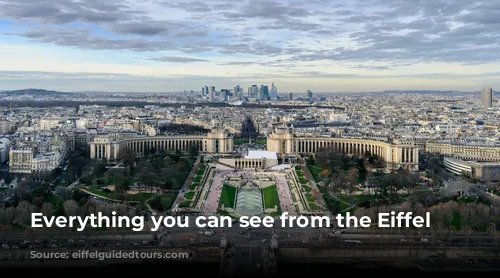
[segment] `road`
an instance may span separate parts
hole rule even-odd
[[[233,259],[234,265],[234,269],[236,270],[238,275],[258,277],[262,274],[261,261],[262,256],[261,255],[261,248],[257,245],[258,246],[251,245],[247,245],[249,246],[244,246],[235,248],[235,254]]]

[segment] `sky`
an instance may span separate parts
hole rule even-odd
[[[486,86],[500,88],[500,1],[440,0],[267,0],[242,1],[226,0],[181,1],[155,0],[128,1],[106,0],[40,0],[34,1],[0,0],[0,90],[35,88],[65,91],[163,92],[189,90],[199,91],[203,85],[214,86],[218,89],[275,83],[279,92],[368,92],[388,90],[450,90],[477,91]]]

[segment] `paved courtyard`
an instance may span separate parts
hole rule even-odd
[[[210,214],[215,214],[219,208],[219,203],[223,186],[229,176],[236,177],[240,177],[243,179],[253,179],[257,180],[258,178],[267,177],[276,183],[277,192],[279,197],[281,209],[282,212],[287,212],[291,215],[296,215],[291,194],[288,187],[286,175],[283,171],[267,172],[260,172],[248,169],[238,170],[230,169],[232,170],[218,168],[213,179],[209,179],[206,183],[211,184],[207,198],[204,203],[203,209],[203,213]]]

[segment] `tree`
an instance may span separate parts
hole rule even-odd
[[[98,177],[105,173],[106,169],[106,166],[104,162],[100,160],[93,162],[93,167],[92,165],[93,170],[93,174]]]
[[[323,170],[322,172],[320,172],[319,176],[322,180],[326,182],[331,173],[331,171],[327,169]]]
[[[130,169],[134,166],[136,157],[137,155],[136,153],[132,148],[128,147],[122,147],[124,148],[120,148],[119,154],[118,156],[120,160],[122,160],[124,165]]]
[[[192,157],[194,157],[198,156],[198,145],[194,144],[196,145],[191,145],[189,149],[189,155]]]
[[[49,217],[53,215],[54,206],[50,203],[43,203],[41,209],[41,213],[45,216]]]
[[[359,179],[360,173],[360,171],[356,168],[354,168],[349,171],[348,180],[352,185],[353,185],[357,184]]]
[[[129,174],[128,173],[128,169],[120,168],[110,168],[106,173],[106,177],[109,184],[113,183],[115,184],[120,183],[129,178],[130,178]]]
[[[370,165],[374,165],[375,159],[373,156],[369,156],[368,158],[368,162]]]
[[[63,203],[63,208],[66,216],[78,216],[79,214],[79,206],[77,202],[73,200],[68,200]]]

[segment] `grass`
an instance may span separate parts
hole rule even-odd
[[[304,178],[299,177],[299,182],[304,185],[305,184],[309,183],[308,182],[308,180]]]
[[[193,182],[189,187],[190,190],[195,190],[196,188],[199,184],[200,183],[197,183]]]
[[[348,195],[339,194],[335,196],[340,200],[351,204],[353,200],[356,203],[360,202],[371,201],[375,199],[375,195],[369,195],[363,194],[350,196]]]
[[[198,183],[202,180],[202,176],[201,175],[197,175],[193,180],[193,183]]]
[[[306,185],[302,185],[302,186],[307,193],[308,193],[313,189],[311,187]]]
[[[308,202],[314,202],[315,200],[314,196],[310,194],[305,194],[306,198]]]
[[[451,219],[451,224],[456,230],[460,230],[462,227],[462,222],[461,215],[457,212],[453,212],[452,221]]]
[[[313,177],[315,181],[315,182],[319,182],[320,180],[319,174],[323,171],[321,168],[314,166],[310,165],[308,166],[309,170],[313,176]]]
[[[297,171],[296,169],[297,176],[300,178],[304,176],[304,173],[301,171]]]
[[[144,203],[145,202],[149,199],[155,195],[155,193],[140,193],[136,194],[124,194],[124,200],[127,201],[132,201]],[[88,191],[99,196],[111,199],[117,200],[121,200],[120,195],[112,191],[110,192],[104,192],[103,190],[97,189],[89,189]]]
[[[189,200],[182,202],[179,206],[179,207],[184,208],[190,207],[191,203],[191,200]]]
[[[308,205],[309,203],[309,208],[312,210],[318,210],[319,208],[317,204],[313,202],[309,202]]]
[[[278,193],[276,185],[273,185],[263,189],[264,201],[264,205],[266,209],[275,207],[280,208],[280,205]]]
[[[199,171],[198,169],[197,175],[202,176],[205,170],[204,169],[200,169]]]
[[[55,208],[58,202],[63,202],[63,199],[60,197],[56,195],[52,194],[50,194],[49,196],[48,194],[46,201],[54,206],[54,208]]]
[[[162,194],[160,197],[163,205],[165,209],[165,210],[170,209],[174,201],[175,201],[176,195],[175,193],[169,193],[167,194]]]
[[[464,197],[457,199],[458,204],[459,203],[472,203],[476,201],[476,198],[469,197],[467,196],[468,197]]]
[[[217,210],[217,214],[223,216],[235,217],[232,215],[228,212],[224,210]]]
[[[219,204],[222,205],[224,205],[224,207],[234,208],[234,206],[236,195],[236,188],[228,185],[223,185],[223,189],[222,190]]]
[[[195,192],[193,191],[189,192],[187,192],[184,196],[184,198],[189,200],[193,199]]]

